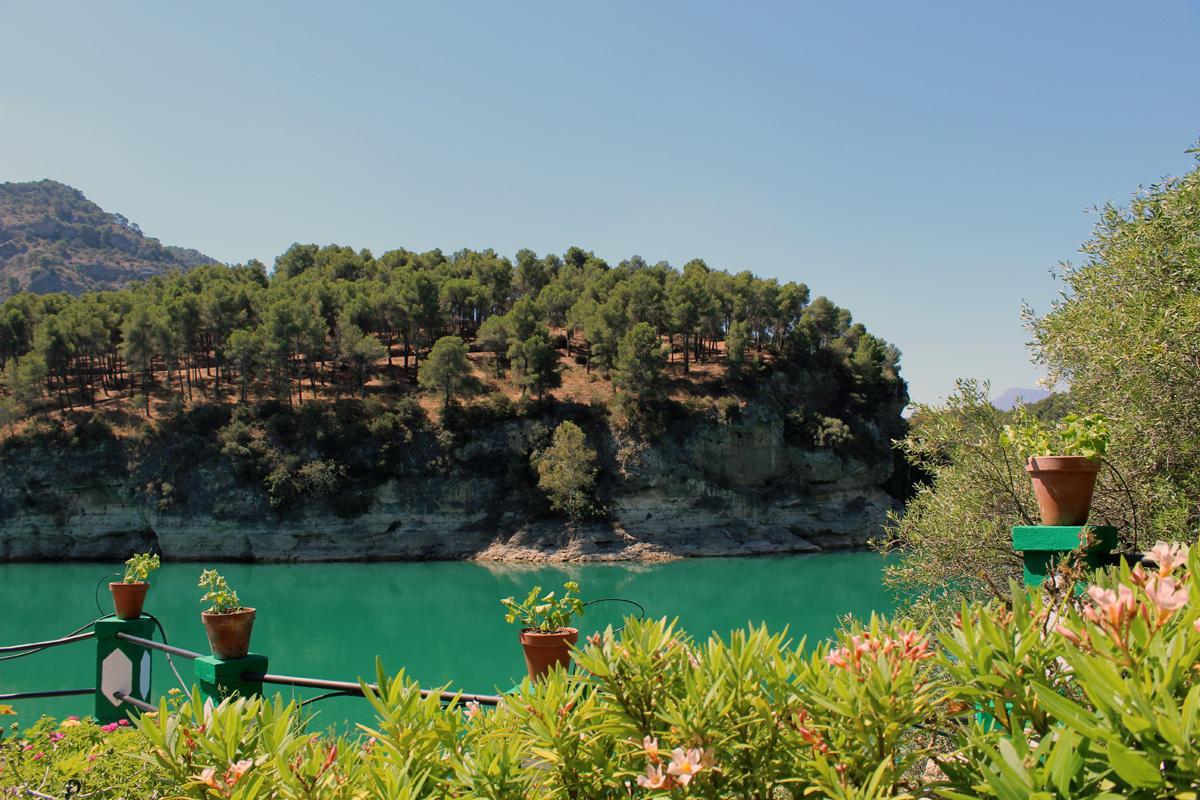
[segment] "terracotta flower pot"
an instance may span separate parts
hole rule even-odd
[[[141,615],[149,586],[149,582],[136,582],[132,583],[118,582],[110,582],[109,587],[113,597],[115,615],[120,619],[125,620],[138,619]]]
[[[216,657],[224,659],[244,658],[249,653],[249,646],[255,615],[255,608],[243,608],[233,612],[220,614],[205,611],[201,614],[212,653]]]
[[[571,664],[570,647],[578,640],[578,630],[574,628],[564,628],[551,632],[545,632],[529,629],[521,630],[520,641],[523,648],[528,674],[535,680],[543,678],[556,664],[566,668]]]
[[[1039,507],[1042,524],[1049,526],[1080,526],[1086,524],[1091,504],[1095,483],[1100,466],[1099,461],[1077,456],[1038,456],[1029,458],[1026,468],[1031,478]]]

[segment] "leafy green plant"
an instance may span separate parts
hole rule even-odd
[[[523,629],[550,632],[569,627],[573,617],[582,616],[584,612],[584,605],[577,595],[580,590],[579,584],[573,581],[566,581],[563,586],[564,591],[561,597],[552,591],[542,596],[542,586],[534,586],[523,601],[518,602],[511,596],[500,601],[506,610],[505,619],[510,624],[520,624]]]
[[[240,601],[236,592],[231,589],[226,579],[213,569],[207,569],[202,572],[198,584],[199,588],[204,588],[208,590],[200,599],[201,603],[210,602],[209,612],[219,614],[233,613],[241,609]]]
[[[19,797],[108,797],[115,787],[120,787],[125,797],[169,797],[170,778],[166,773],[142,761],[147,743],[134,726],[125,721],[101,726],[86,718],[69,716],[61,720],[43,717],[26,729],[0,730],[0,791],[0,795]]]
[[[1140,565],[1098,574],[1082,596],[1069,591],[1055,604],[1045,592],[1015,592],[1011,610],[998,603],[964,609],[943,661],[964,709],[985,708],[992,713],[968,727],[955,753],[938,761],[948,780],[943,797],[1192,797],[1200,781],[1200,677],[1194,667],[1200,659],[1200,604],[1189,601],[1200,595],[1200,560],[1184,546],[1159,542],[1149,553],[1156,566],[1149,570]]]
[[[161,566],[159,554],[143,553],[134,555],[125,562],[124,583],[144,582],[152,571],[156,570]]]
[[[1079,415],[1072,413],[1065,415],[1057,425],[1051,427],[1030,414],[1022,407],[1013,424],[1005,426],[1000,438],[1003,444],[1016,448],[1023,458],[1042,456],[1080,456],[1098,461],[1105,456],[1109,442],[1108,421],[1100,414]]]

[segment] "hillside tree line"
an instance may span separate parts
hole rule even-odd
[[[373,253],[348,247],[295,244],[277,258],[270,274],[259,261],[237,266],[210,265],[160,276],[119,289],[80,295],[19,293],[0,305],[0,424],[10,426],[38,410],[85,408],[112,397],[129,396],[149,415],[152,396],[190,403],[223,399],[272,398],[295,406],[322,395],[365,396],[370,384],[383,394],[417,384],[437,392],[447,406],[468,390],[469,351],[487,353],[488,372],[511,381],[538,402],[559,385],[563,357],[613,383],[619,400],[634,410],[663,401],[668,372],[687,374],[695,365],[723,360],[732,378],[747,379],[765,359],[840,372],[864,404],[903,395],[898,352],[825,297],[811,298],[807,285],[717,270],[696,259],[677,269],[664,262],[651,265],[636,255],[614,266],[578,247],[544,257],[524,248],[511,259],[486,250]]]

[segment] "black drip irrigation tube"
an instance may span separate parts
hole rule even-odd
[[[89,631],[73,634],[55,639],[0,647],[0,653],[21,653],[21,655],[27,655],[47,649],[89,639],[95,636],[94,632]],[[86,628],[95,623],[94,622],[82,627]]]
[[[32,699],[89,695],[95,693],[95,688],[89,688],[54,690],[23,692],[0,694],[0,701],[27,699]]]

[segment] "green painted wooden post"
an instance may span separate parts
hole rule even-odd
[[[106,619],[96,622],[94,628],[97,647],[95,695],[95,717],[99,723],[106,724],[128,718],[135,709],[117,699],[114,693],[118,692],[150,703],[151,681],[151,652],[143,646],[117,638],[116,634],[120,632],[146,639],[152,638],[155,628],[153,620],[144,616],[134,620]]]
[[[1069,553],[1079,547],[1084,531],[1090,533],[1096,543],[1085,552],[1085,563],[1095,570],[1103,565],[1105,555],[1112,551],[1117,545],[1117,528],[1110,526],[1015,526],[1012,530],[1013,549],[1023,555],[1025,585],[1033,587],[1040,586],[1055,564]]]
[[[262,695],[262,682],[244,679],[242,673],[266,673],[268,666],[268,659],[266,655],[249,654],[243,658],[226,660],[213,656],[203,656],[194,660],[194,675],[198,686],[203,696],[217,703],[235,693],[244,697]]]

